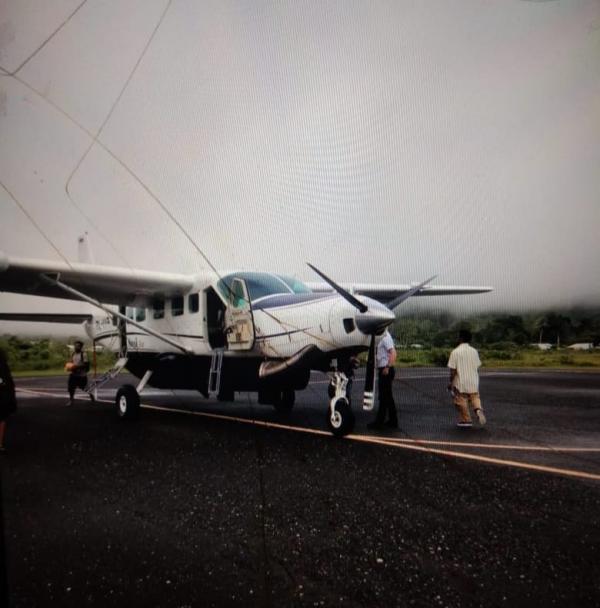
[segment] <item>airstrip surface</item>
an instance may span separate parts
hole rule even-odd
[[[141,420],[125,423],[117,420],[112,402],[117,385],[135,380],[123,374],[101,391],[96,405],[85,398],[66,408],[65,377],[17,379],[19,411],[9,422],[6,453],[1,459],[5,568],[10,606],[530,606],[533,602],[556,606],[593,606],[600,602],[600,373],[486,371],[482,374],[481,391],[489,422],[485,428],[458,429],[446,388],[447,374],[444,369],[402,369],[396,377],[395,396],[400,415],[400,431],[373,433],[365,428],[372,415],[361,411],[361,378],[354,380],[355,433],[341,441],[330,436],[325,428],[326,376],[314,374],[307,390],[298,393],[294,412],[283,417],[267,406],[258,405],[254,394],[237,393],[235,403],[221,403],[192,392],[144,390]]]

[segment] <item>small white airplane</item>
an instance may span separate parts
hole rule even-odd
[[[492,287],[430,286],[433,278],[416,285],[359,284],[339,285],[309,263],[309,265],[325,282],[305,284],[294,278],[266,272],[207,272],[193,275],[175,274],[89,264],[9,257],[0,252],[0,291],[85,301],[102,310],[105,315],[0,313],[0,320],[84,323],[85,330],[95,344],[104,344],[120,354],[114,369],[87,387],[90,394],[124,367],[140,379],[139,385],[123,385],[116,394],[116,411],[122,419],[136,418],[140,409],[140,393],[147,383],[157,388],[199,390],[204,396],[215,395],[222,401],[233,401],[235,391],[257,391],[259,403],[272,405],[280,411],[288,411],[294,406],[295,392],[307,388],[311,369],[331,373],[327,421],[332,433],[341,436],[353,431],[354,416],[345,395],[346,379],[343,363],[351,356],[369,350],[363,408],[373,408],[375,376],[375,339],[395,320],[394,309],[410,297],[490,292]]]

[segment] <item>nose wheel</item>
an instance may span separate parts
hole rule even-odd
[[[342,437],[352,432],[355,424],[355,417],[346,396],[346,389],[348,381],[347,377],[342,372],[334,372],[328,387],[328,392],[330,399],[327,417],[327,425],[332,434],[337,437]]]
[[[346,398],[343,397],[338,399],[330,407],[327,420],[329,429],[335,437],[342,437],[352,432],[355,424],[355,417]]]

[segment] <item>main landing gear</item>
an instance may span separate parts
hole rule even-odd
[[[123,420],[133,420],[138,418],[141,410],[140,399],[140,394],[153,373],[150,369],[144,375],[136,387],[130,384],[122,385],[117,392],[115,401],[117,416]]]
[[[289,389],[277,390],[279,389],[267,390],[263,389],[258,391],[258,403],[265,405],[272,405],[279,414],[289,414],[293,409],[295,402],[295,392],[293,389]]]
[[[346,395],[346,389],[348,380],[345,374],[335,371],[332,375],[330,383],[328,387],[328,392],[330,399],[327,415],[327,421],[328,427],[334,436],[338,437],[342,437],[352,432],[355,424],[355,418]]]
[[[135,419],[139,416],[140,408],[140,396],[135,386],[127,384],[120,387],[116,395],[116,408],[119,418],[126,420],[131,420]]]

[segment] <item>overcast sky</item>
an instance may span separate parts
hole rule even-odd
[[[172,0],[0,0],[0,249],[11,255],[60,259],[57,251],[76,261],[78,235],[87,230],[97,263],[188,272],[207,266],[161,205],[184,227],[216,267],[280,270],[307,280],[316,280],[304,263],[309,260],[340,281],[406,283],[438,274],[438,284],[494,285],[495,292],[478,300],[487,307],[569,306],[581,302],[600,304],[600,0],[520,1],[260,2]],[[1,295],[2,309],[28,308],[13,296]],[[36,222],[54,246],[35,229]]]

